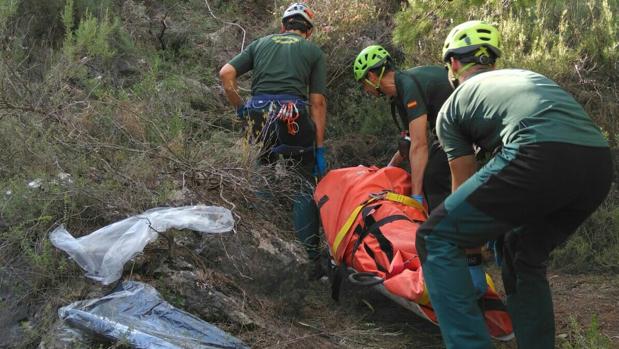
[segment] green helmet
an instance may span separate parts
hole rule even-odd
[[[454,55],[463,55],[474,52],[480,48],[484,47],[491,51],[497,57],[501,57],[500,42],[500,35],[496,27],[484,21],[475,20],[463,23],[453,28],[447,37],[443,46],[442,57],[445,62],[448,62],[450,57]]]
[[[360,81],[364,77],[366,76],[368,71],[372,69],[380,67],[392,59],[387,50],[386,51],[381,45],[371,45],[362,50],[358,55],[355,60],[353,66],[354,76],[356,81]]]

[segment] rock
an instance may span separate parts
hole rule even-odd
[[[11,300],[14,296],[12,294],[11,287],[6,282],[11,276],[0,270],[0,348],[8,348],[13,347],[14,344],[20,342],[24,335],[22,323],[28,322],[28,310],[26,305],[17,303],[17,304],[12,303]]]
[[[614,175],[615,183],[619,183],[619,148],[614,148],[610,150],[613,158],[614,167]]]
[[[176,271],[171,274],[166,276],[166,284],[173,290],[175,294],[184,298],[184,309],[199,316],[201,318],[209,322],[221,322],[232,323],[239,327],[251,328],[257,326],[257,323],[248,315],[243,310],[244,305],[237,302],[238,297],[229,296],[215,289],[212,284],[207,282],[195,272],[191,271]]]
[[[197,80],[189,78],[184,78],[183,82],[189,95],[190,106],[194,109],[202,111],[211,111],[214,109],[221,110],[225,107],[223,94],[217,90],[206,85]]]
[[[62,320],[58,319],[52,326],[49,332],[39,344],[38,349],[59,349],[82,348],[89,348],[96,347],[93,342],[94,339],[73,328],[65,324]]]
[[[238,27],[231,24],[223,24],[220,28],[214,32],[207,34],[205,46],[210,48],[211,58],[215,66],[221,67],[233,57],[241,52],[241,48],[243,44],[243,31]],[[246,36],[243,48],[247,47],[251,42],[251,38]]]
[[[170,192],[167,199],[169,203],[175,205],[180,205],[185,204],[188,202],[188,198],[192,192],[187,188],[186,187],[179,190],[174,190]]]

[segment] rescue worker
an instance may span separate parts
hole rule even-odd
[[[397,110],[405,129],[408,133],[410,141],[400,142],[406,146],[394,154],[388,166],[395,166],[408,157],[411,170],[412,197],[422,204],[426,202],[430,211],[440,204],[450,193],[450,174],[446,156],[435,136],[435,122],[439,109],[453,90],[449,82],[446,70],[441,66],[422,66],[402,71],[396,70],[390,54],[381,45],[371,45],[362,50],[355,59],[353,66],[355,80],[361,83],[364,90],[369,94],[377,97],[385,95],[391,98],[394,121],[399,125],[394,112]]]
[[[281,158],[285,159],[290,169],[306,179],[293,201],[293,218],[294,230],[298,238],[304,245],[311,260],[316,262],[314,272],[319,274],[318,259],[320,255],[318,248],[319,240],[318,230],[319,224],[318,211],[312,199],[314,176],[323,176],[328,168],[325,159],[324,137],[326,122],[326,70],[324,54],[318,46],[308,40],[312,34],[314,14],[310,8],[301,3],[294,3],[285,10],[282,17],[281,33],[269,35],[255,40],[242,52],[221,68],[220,77],[228,100],[236,109],[239,117],[249,119],[251,142],[261,147],[260,164],[271,164]],[[251,96],[245,103],[237,90],[237,77],[253,69]]]
[[[611,156],[607,142],[579,103],[568,93],[547,77],[531,71],[516,69],[495,70],[495,60],[501,56],[499,31],[493,26],[483,21],[468,21],[453,28],[445,40],[442,56],[448,67],[450,77],[458,87],[440,110],[436,125],[438,137],[447,155],[451,169],[453,193],[436,209],[419,229],[416,242],[432,304],[437,314],[446,348],[493,348],[492,343],[487,330],[467,267],[464,249],[481,245],[490,240],[497,240],[496,251],[502,261],[502,274],[508,310],[512,319],[518,347],[523,349],[554,348],[555,334],[552,300],[546,273],[546,267],[550,252],[558,245],[567,240],[581,223],[596,210],[608,193],[612,178]],[[473,146],[494,154],[486,165],[477,171]]]

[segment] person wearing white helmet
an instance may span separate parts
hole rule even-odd
[[[261,147],[260,164],[271,164],[281,158],[286,159],[290,169],[306,179],[305,184],[293,201],[293,222],[296,235],[304,245],[311,260],[318,262],[319,257],[318,212],[312,199],[313,185],[316,177],[321,178],[326,172],[325,149],[323,145],[326,125],[326,67],[324,54],[320,48],[309,40],[314,28],[314,12],[303,3],[293,3],[282,14],[281,33],[269,35],[256,40],[220,69],[220,78],[229,102],[237,110],[237,115],[251,125],[250,140]],[[246,101],[238,94],[236,78],[252,70],[251,98]],[[318,265],[313,272],[317,278],[321,272]]]

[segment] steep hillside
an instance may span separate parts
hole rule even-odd
[[[159,0],[0,0],[0,300],[0,348],[126,347],[127,343],[112,343],[100,338],[82,338],[66,331],[58,316],[58,309],[74,301],[100,297],[117,285],[103,286],[86,278],[76,263],[50,244],[49,233],[61,223],[78,236],[155,207],[205,204],[230,208],[237,223],[232,233],[204,236],[188,230],[171,230],[147,246],[143,252],[124,266],[123,280],[141,281],[155,287],[167,302],[223,329],[253,348],[442,348],[439,329],[369,289],[345,287],[339,304],[331,300],[328,280],[310,280],[308,259],[291,230],[291,199],[296,178],[276,167],[255,167],[256,152],[242,136],[242,125],[226,101],[217,76],[218,69],[257,37],[278,31],[279,16],[288,2],[257,0]],[[318,28],[313,38],[328,56],[328,104],[327,155],[331,168],[386,163],[396,147],[397,134],[386,100],[367,98],[352,79],[351,62],[360,49],[376,41],[388,47],[401,67],[437,63],[439,46],[452,23],[479,16],[502,23],[508,55],[502,64],[539,70],[569,89],[602,127],[611,144],[617,147],[618,82],[617,0],[560,1],[564,8],[540,1],[478,1],[308,0],[317,14]],[[610,348],[619,346],[619,278],[619,213],[615,188],[604,205],[553,258],[550,277],[556,301],[557,331],[561,348]],[[265,185],[279,193],[279,200],[266,200],[260,192]],[[242,94],[249,96],[250,76],[241,78]],[[488,264],[497,281],[499,272]],[[516,348],[512,342],[498,348]]]

